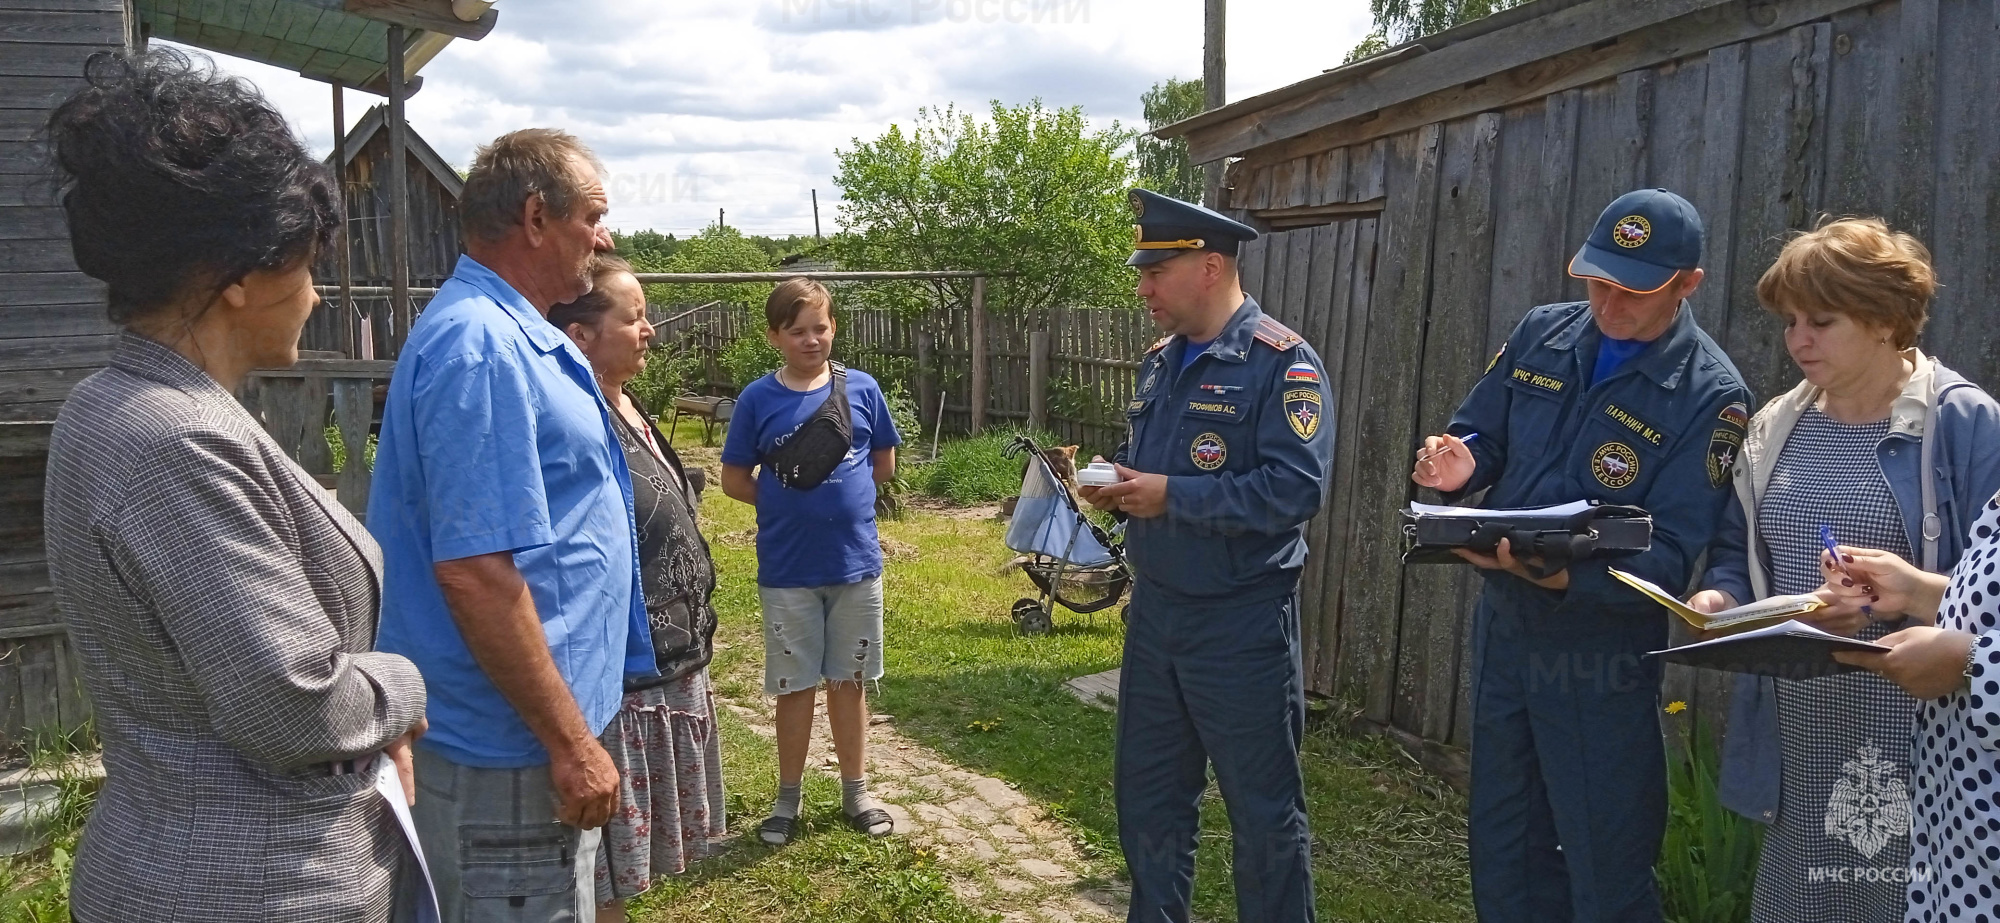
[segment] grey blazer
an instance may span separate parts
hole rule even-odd
[[[372,788],[372,771],[335,775],[332,762],[370,757],[411,727],[425,711],[424,681],[405,657],[372,651],[378,609],[380,554],[364,530],[280,450],[226,390],[176,352],[129,332],[121,337],[109,367],[79,384],[58,416],[49,450],[45,510],[51,577],[103,741],[107,777],[76,856],[71,901],[79,923],[252,923],[387,920],[404,845],[394,820]]]

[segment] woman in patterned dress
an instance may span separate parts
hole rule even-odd
[[[1802,618],[1828,631],[1873,640],[1931,617],[1878,593],[1854,594],[1864,583],[1836,571],[1832,588],[1821,568],[1823,526],[1849,546],[1875,549],[1946,571],[1962,554],[1967,531],[1985,500],[2000,489],[2000,406],[1975,386],[1914,348],[1935,284],[1928,253],[1919,242],[1873,218],[1831,222],[1790,242],[1757,285],[1761,303],[1785,321],[1785,346],[1806,380],[1759,410],[1732,465],[1739,503],[1731,505],[1711,553],[1711,567],[1690,605],[1711,612],[1774,595],[1819,592],[1833,605]],[[1863,672],[1796,681],[1743,677],[1737,684],[1724,754],[1724,804],[1768,825],[1751,911],[1754,921],[1845,921],[1895,923],[1904,917],[1909,841],[1910,729],[1917,705],[1887,680]]]
[[[1914,747],[1912,860],[1906,920],[1910,923],[1993,920],[2000,893],[2000,496],[1993,498],[1972,531],[1972,544],[1949,578],[1928,573],[1888,554],[1848,551],[1847,568],[1871,587],[1874,595],[1905,600],[1906,611],[1935,612],[1937,625],[1908,628],[1880,639],[1892,652],[1836,654],[1837,658],[1880,674],[1920,700]]]
[[[600,739],[621,773],[619,804],[606,826],[596,876],[600,923],[623,921],[623,902],[645,890],[655,877],[682,873],[726,827],[720,748],[707,667],[712,655],[715,618],[710,599],[715,585],[713,561],[695,520],[698,492],[677,455],[635,402],[625,385],[643,369],[654,330],[646,320],[644,295],[629,265],[615,256],[601,255],[592,267],[593,291],[549,311],[549,321],[565,331],[590,360],[632,473],[640,565],[659,674],[626,677],[624,704]]]

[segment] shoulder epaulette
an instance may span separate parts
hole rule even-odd
[[[1267,315],[1259,318],[1257,329],[1254,334],[1255,339],[1279,351],[1288,350],[1304,342],[1300,335]]]
[[[1147,351],[1148,354],[1159,351],[1167,346],[1173,339],[1173,335],[1169,335],[1162,338],[1150,346]]]

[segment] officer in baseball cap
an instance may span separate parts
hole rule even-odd
[[[1644,507],[1655,521],[1652,549],[1617,564],[1661,586],[1686,586],[1729,501],[1731,464],[1742,443],[1752,397],[1726,353],[1698,325],[1686,301],[1702,280],[1702,223],[1689,202],[1661,188],[1622,195],[1607,207],[1568,266],[1571,275],[1588,281],[1589,301],[1534,307],[1506,340],[1442,434],[1426,438],[1411,477],[1451,502],[1485,489],[1484,508],[1532,507],[1584,500]],[[1668,613],[1610,577],[1603,561],[1582,561],[1545,576],[1539,561],[1515,558],[1504,541],[1494,555],[1461,552],[1486,578],[1473,625],[1474,674],[1469,842],[1475,906],[1481,921],[1659,921],[1663,915],[1653,873],[1666,821],[1665,760],[1658,717],[1660,664],[1645,654],[1668,646]]]

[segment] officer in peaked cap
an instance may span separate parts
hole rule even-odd
[[[1235,258],[1240,244],[1258,237],[1256,230],[1213,211],[1141,189],[1129,194],[1137,224],[1131,264],[1140,270],[1137,292],[1166,336],[1145,354],[1128,412],[1129,436],[1114,458],[1125,481],[1081,492],[1096,508],[1123,511],[1134,583],[1120,680],[1115,782],[1121,841],[1133,882],[1129,921],[1187,921],[1199,824],[1198,807],[1211,763],[1231,819],[1238,918],[1245,923],[1297,923],[1314,919],[1308,834],[1299,758],[1304,716],[1297,601],[1298,576],[1306,555],[1303,526],[1320,508],[1333,445],[1332,402],[1319,356],[1300,336],[1269,317],[1241,290]]]
[[[1584,500],[1644,507],[1654,519],[1652,548],[1617,565],[1664,587],[1684,587],[1723,515],[1734,456],[1742,443],[1752,397],[1727,355],[1698,325],[1686,301],[1701,282],[1702,224],[1693,206],[1670,191],[1649,188],[1612,201],[1568,266],[1570,274],[1587,281],[1589,301],[1536,307],[1514,329],[1441,435],[1427,437],[1412,479],[1454,501],[1485,489],[1484,508],[1520,508]],[[1603,561],[1584,561],[1543,577],[1540,562],[1516,559],[1504,542],[1493,556],[1460,552],[1483,570],[1485,585],[1474,619],[1470,834],[1473,891],[1478,917],[1489,923],[1568,921],[1659,921],[1663,915],[1653,873],[1666,821],[1666,779],[1659,715],[1660,665],[1645,653],[1668,646],[1668,613],[1610,576]]]

